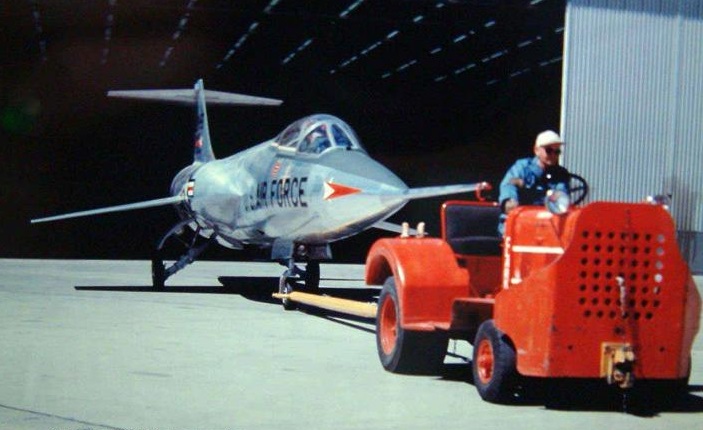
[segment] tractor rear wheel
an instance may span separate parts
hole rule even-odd
[[[507,340],[504,334],[495,327],[493,320],[487,320],[482,323],[478,330],[473,347],[473,358],[472,367],[474,383],[482,399],[494,403],[508,403],[514,400],[518,376],[516,368],[516,357],[514,348]]]
[[[435,375],[440,373],[446,353],[448,344],[448,337],[442,332],[425,332],[405,330],[401,324],[401,310],[394,278],[390,276],[384,283],[379,299],[376,323],[376,332],[377,348],[380,361],[385,369],[394,373]]]

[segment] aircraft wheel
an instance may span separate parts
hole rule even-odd
[[[487,320],[480,325],[474,343],[472,367],[474,383],[482,399],[494,403],[509,403],[515,399],[515,392],[517,385],[516,355],[513,346],[507,342],[505,335],[495,327],[493,320]]]
[[[290,283],[288,275],[288,270],[279,278],[279,293],[284,294],[292,293],[293,289]],[[291,300],[283,298],[282,303],[283,309],[288,311],[297,309],[295,303]]]
[[[319,293],[320,275],[320,265],[319,261],[309,261],[306,266],[305,281],[305,291],[307,292],[316,294]]]
[[[159,256],[154,256],[151,262],[152,284],[154,289],[160,289],[164,287],[166,278],[165,273],[165,268],[162,260]]]
[[[404,329],[400,323],[400,304],[393,276],[389,277],[385,282],[379,298],[376,322],[376,333],[377,349],[380,361],[385,369],[394,373],[435,375],[440,373],[447,350],[448,337],[441,333],[410,331]]]

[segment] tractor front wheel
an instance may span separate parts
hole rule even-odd
[[[376,335],[378,355],[384,368],[392,373],[436,375],[440,373],[447,350],[448,338],[444,333],[434,331],[430,332],[410,331],[403,328],[401,324],[401,310],[394,278],[390,276],[385,282],[379,298],[376,322]]]

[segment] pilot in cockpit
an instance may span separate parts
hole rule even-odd
[[[326,130],[326,126],[323,124],[316,128],[306,136],[305,141],[301,147],[301,151],[311,153],[315,153],[319,154],[331,146]]]

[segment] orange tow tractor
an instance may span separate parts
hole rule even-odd
[[[510,403],[521,380],[541,381],[548,378],[601,380],[625,390],[645,381],[656,381],[680,390],[686,388],[691,369],[691,348],[700,325],[701,299],[689,269],[679,253],[673,219],[664,204],[596,202],[582,206],[570,205],[567,195],[556,193],[548,197],[547,207],[520,207],[509,213],[504,239],[495,235],[500,209],[497,203],[450,201],[442,206],[442,238],[432,238],[419,234],[378,240],[369,251],[366,264],[366,284],[382,285],[376,318],[377,348],[384,369],[397,373],[430,374],[440,371],[450,338],[465,339],[474,346],[472,364],[475,385],[484,401]]]

